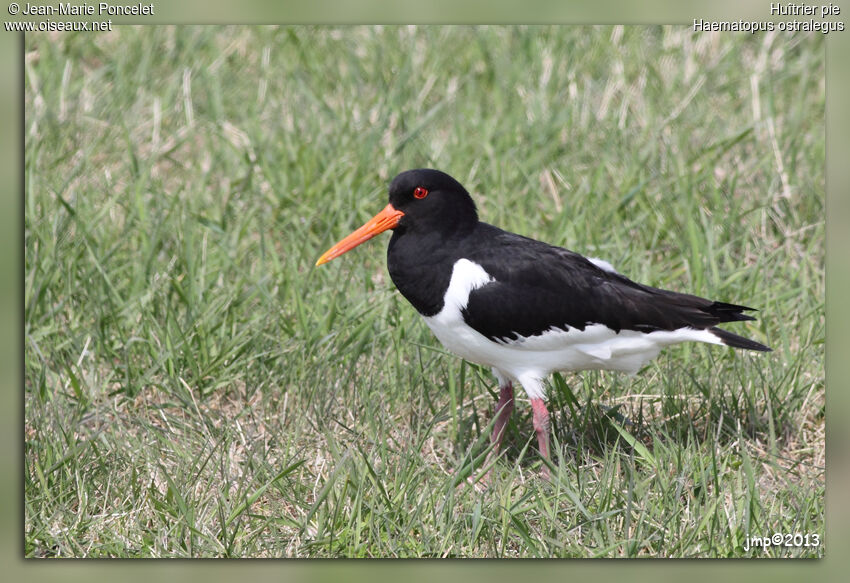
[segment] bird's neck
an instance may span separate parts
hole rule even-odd
[[[391,279],[401,293],[417,310],[422,316],[432,316],[440,312],[443,306],[445,293],[449,285],[452,271],[451,267],[460,256],[460,249],[464,237],[460,233],[453,236],[437,233],[416,233],[408,231],[398,231],[393,234],[388,248],[387,263]]]

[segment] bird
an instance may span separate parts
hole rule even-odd
[[[721,323],[753,320],[750,307],[642,285],[617,272],[610,263],[501,229],[479,220],[476,206],[468,191],[454,178],[439,170],[423,168],[401,172],[389,184],[389,204],[370,220],[327,250],[315,263],[318,267],[387,230],[393,230],[387,249],[387,266],[391,280],[405,299],[418,311],[431,331],[449,351],[470,362],[490,367],[499,383],[499,396],[495,407],[489,459],[499,453],[506,426],[514,409],[514,384],[519,384],[529,396],[539,455],[549,460],[549,414],[546,402],[545,380],[556,371],[611,370],[634,375],[665,347],[684,342],[700,342],[769,353],[768,346],[717,327]],[[549,479],[549,467],[544,462],[540,474]]]

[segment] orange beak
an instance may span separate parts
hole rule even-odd
[[[404,213],[396,209],[389,203],[384,209],[377,214],[365,224],[337,243],[323,254],[316,262],[317,266],[325,263],[343,254],[380,233],[388,229],[395,228]]]

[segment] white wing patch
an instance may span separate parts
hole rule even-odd
[[[612,273],[618,273],[609,262],[598,258],[588,257],[587,259],[597,267],[605,271]]]

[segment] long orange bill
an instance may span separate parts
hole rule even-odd
[[[325,263],[343,254],[380,233],[386,230],[396,227],[404,213],[396,209],[389,203],[384,209],[377,214],[365,224],[337,243],[323,254],[316,262],[317,266]]]

